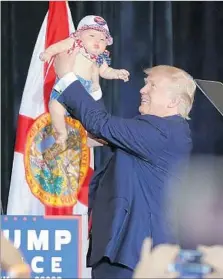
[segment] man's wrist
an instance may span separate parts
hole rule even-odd
[[[100,88],[96,91],[91,92],[90,94],[92,98],[96,101],[100,100],[102,97],[102,91],[100,87],[98,87]]]
[[[77,79],[76,75],[72,72],[69,72],[67,73],[61,78],[59,80],[54,87],[54,88],[57,92],[61,93],[72,83],[77,80]]]

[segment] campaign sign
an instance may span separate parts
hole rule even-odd
[[[81,257],[82,219],[81,221],[82,216],[78,215],[77,216],[65,217],[66,218],[60,216],[56,217],[52,216],[48,217],[38,216],[1,216],[1,228],[3,231],[5,236],[11,240],[15,247],[20,249],[23,254],[25,261],[30,264],[32,271],[31,278],[53,278],[57,279],[62,278],[81,278],[81,263],[82,255]],[[7,276],[2,272],[1,277]]]

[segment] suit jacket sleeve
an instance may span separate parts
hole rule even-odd
[[[94,101],[94,100],[87,92],[78,80],[72,83],[63,91],[58,99],[59,102],[64,105],[69,112],[77,119],[80,121],[87,131],[93,134],[99,138],[103,138],[110,143],[118,147],[145,159],[150,158],[158,149],[162,148],[167,136],[165,132],[159,129],[149,122],[145,115],[145,119],[126,119],[119,117],[113,116],[107,112],[103,106],[99,103]]]

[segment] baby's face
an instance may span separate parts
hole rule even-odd
[[[82,31],[80,35],[80,39],[82,40],[83,44],[87,51],[91,54],[97,55],[101,54],[105,51],[107,44],[106,37],[103,32],[98,31],[93,29],[89,29],[89,30]]]

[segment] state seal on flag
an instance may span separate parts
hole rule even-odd
[[[68,133],[69,147],[63,152],[58,155],[52,160],[46,161],[43,155],[44,151],[50,148],[55,143],[54,132],[51,125],[50,113],[45,113],[38,117],[29,130],[27,136],[25,147],[24,159],[26,180],[33,195],[37,197],[44,205],[56,207],[73,206],[77,203],[77,195],[87,175],[90,162],[90,153],[87,144],[87,137],[86,132],[80,122],[70,117],[65,117]]]

